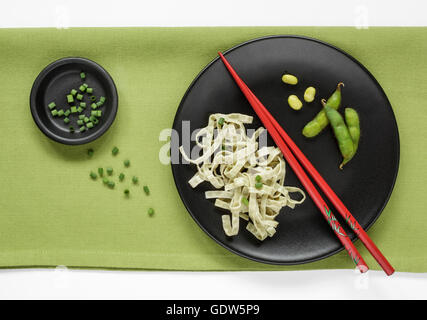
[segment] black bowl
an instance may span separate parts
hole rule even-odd
[[[30,96],[30,109],[35,122],[42,132],[50,138],[58,142],[70,145],[78,145],[88,143],[96,139],[106,132],[115,119],[118,107],[118,97],[116,87],[110,75],[98,64],[88,59],[76,57],[69,57],[60,59],[52,63],[42,70],[36,79],[33,85]],[[64,111],[71,106],[67,102],[66,95],[69,94],[71,89],[79,90],[79,86],[86,82],[93,90],[93,95],[98,98],[102,96],[106,97],[106,103],[97,110],[102,110],[102,117],[99,118],[99,123],[92,128],[82,132],[79,131],[79,127],[76,123],[80,114],[90,115],[91,109],[90,105],[91,101],[88,95],[84,94],[84,101],[87,105],[86,109],[81,113],[72,114],[68,117],[72,120],[68,124],[64,123],[64,117],[53,117],[48,107],[48,103],[55,102],[58,109],[63,109]],[[80,72],[85,72],[86,77],[83,81],[80,76]],[[70,132],[70,125],[74,127],[75,133]]]

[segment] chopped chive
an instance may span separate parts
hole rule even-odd
[[[77,113],[77,107],[75,106],[71,106],[70,109],[71,113]]]
[[[67,117],[65,117],[63,121],[64,121],[64,123],[68,124],[70,121],[71,120]]]
[[[96,173],[92,171],[91,173],[90,171],[90,176],[94,181],[97,177]]]
[[[95,117],[97,115],[97,111],[96,110],[92,110],[91,112],[91,116]]]
[[[139,183],[138,182],[138,177],[134,176],[132,178],[132,182],[135,184]]]
[[[81,120],[83,120],[85,117],[85,115],[79,115],[78,119],[79,118]]]
[[[76,98],[78,99],[76,100],[82,100],[83,99],[83,95],[81,94],[77,94]]]
[[[88,88],[90,87],[86,88],[86,92],[89,94],[92,94],[93,92],[93,88]]]
[[[108,184],[109,181],[108,178],[104,177],[103,179],[103,183],[106,184]]]
[[[124,192],[125,195],[128,196],[129,196],[130,192],[129,189],[125,189]]]
[[[247,198],[243,197],[242,197],[241,201],[244,205],[249,206],[249,202]]]
[[[90,99],[91,101],[95,101],[96,100],[96,96],[91,96]]]
[[[122,173],[120,173],[119,178],[120,181],[123,181],[125,177],[126,176]]]
[[[70,109],[67,109],[64,113],[64,114],[67,118],[70,114],[71,113]]]
[[[82,84],[79,88],[79,89],[81,92],[85,92],[86,91],[86,87],[83,85]]]
[[[107,167],[106,170],[107,174],[111,176],[113,173],[113,168],[109,167]]]
[[[90,129],[91,128],[93,128],[94,124],[92,122],[88,122],[86,125],[86,127]]]
[[[150,216],[152,216],[154,213],[154,209],[153,208],[149,208],[148,211],[147,211]]]
[[[94,117],[94,119],[92,121],[94,124],[95,125],[99,123],[99,120],[98,119]]]
[[[75,133],[73,132],[75,131],[73,126],[70,126],[69,128],[69,132],[71,133]]]
[[[103,174],[103,169],[101,166],[99,169],[98,167],[98,172],[99,176],[101,176],[102,178]]]
[[[218,124],[222,126],[224,123],[225,119],[221,117],[218,121]]]
[[[62,109],[58,111],[57,115],[61,117],[62,116],[64,115],[64,111]]]
[[[53,109],[51,112],[52,116],[57,116],[58,112],[56,109]]]
[[[95,103],[92,103],[91,106],[92,109],[97,109],[98,107],[99,106]]]
[[[256,182],[261,182],[262,178],[260,175],[257,175],[255,178]]]
[[[52,102],[48,104],[48,108],[51,110],[56,107],[56,106],[55,102]]]
[[[92,115],[89,117],[89,119],[90,121],[95,123],[96,117]]]
[[[94,150],[91,148],[87,150],[87,153],[89,157],[92,157],[94,153]]]
[[[97,112],[96,116],[99,117],[103,116],[102,115],[102,111],[100,110],[96,110]]]
[[[130,161],[128,160],[124,160],[124,165],[125,167],[129,167],[130,165]]]
[[[149,195],[150,192],[148,186],[144,186],[143,189],[147,196],[148,195]]]
[[[115,155],[117,155],[119,151],[120,150],[116,147],[115,146],[112,150],[112,154]]]
[[[109,188],[113,189],[115,187],[115,183],[112,181],[108,181],[108,183],[107,183]]]
[[[83,72],[81,72],[80,75],[81,79],[85,79],[86,78],[86,74]]]
[[[84,117],[83,119],[85,123],[89,122],[89,118],[85,116]]]
[[[106,100],[107,99],[103,96],[102,95],[99,99],[100,102],[104,103]]]
[[[226,150],[226,146],[223,144],[221,148],[222,150]]]
[[[80,113],[84,110],[83,109],[82,107],[78,107],[77,109],[78,113]]]
[[[67,102],[69,103],[73,103],[74,101],[74,99],[73,95],[69,94],[68,96],[67,94]]]
[[[97,104],[96,105],[97,107],[101,107],[103,104],[103,102],[99,101],[95,103]]]
[[[70,92],[72,96],[75,96],[77,94],[77,90],[76,89],[72,89]]]
[[[84,102],[80,102],[80,107],[82,108],[86,108],[86,103]]]
[[[88,85],[85,83],[83,83],[83,86],[86,88],[88,88]]]
[[[80,132],[84,132],[86,129],[86,127],[85,126],[81,126],[80,128]]]
[[[78,120],[77,123],[80,127],[81,126],[83,125],[83,120]]]
[[[260,189],[263,187],[263,183],[259,182],[258,181],[255,185],[255,188]]]

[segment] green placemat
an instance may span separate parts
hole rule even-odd
[[[197,227],[181,203],[173,182],[170,166],[162,165],[158,159],[159,148],[165,143],[158,140],[160,131],[171,126],[178,105],[187,87],[202,68],[216,56],[216,52],[256,37],[278,34],[298,34],[317,38],[337,46],[354,56],[372,72],[384,89],[396,114],[401,140],[401,164],[397,183],[389,203],[369,234],[398,271],[427,272],[427,216],[426,212],[427,148],[426,74],[427,28],[372,28],[364,31],[351,28],[256,27],[252,28],[111,28],[58,30],[54,29],[0,29],[0,174],[0,267],[47,266],[65,265],[71,267],[189,270],[277,270],[353,268],[353,264],[344,251],[328,259],[300,266],[284,267],[256,263],[230,253],[212,240]],[[41,133],[34,123],[29,110],[29,94],[34,79],[48,63],[66,56],[83,56],[98,62],[110,72],[118,88],[120,106],[116,121],[107,134],[97,141],[85,146],[71,147],[52,142]],[[89,170],[108,165],[119,169],[124,158],[131,158],[132,164],[127,173],[138,175],[143,183],[148,183],[152,194],[147,198],[141,190],[126,201],[121,189],[110,191],[88,177]],[[372,269],[379,268],[359,240],[356,245]],[[111,155],[111,147],[118,145],[121,153],[115,159]],[[90,160],[85,154],[89,147],[95,148],[95,155]],[[157,211],[151,219],[146,212],[151,205]]]

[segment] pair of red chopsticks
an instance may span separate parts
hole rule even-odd
[[[328,206],[307,175],[301,165],[301,163],[327,197],[333,204],[341,215],[380,265],[387,275],[394,274],[394,269],[382,254],[374,243],[338,197],[310,162],[283,129],[258,99],[240,78],[220,51],[218,53],[221,59],[244,95],[264,125],[276,144],[282,152],[285,159],[289,164],[314,202],[321,212],[338,238],[345,248],[360,271],[365,272],[369,269],[365,262],[346,233],[330,210]]]

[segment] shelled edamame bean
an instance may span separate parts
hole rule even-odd
[[[295,95],[290,95],[288,98],[288,103],[291,108],[295,110],[299,110],[301,109],[303,105],[299,98]]]
[[[298,80],[296,76],[289,74],[284,74],[282,77],[282,81],[287,84],[294,85],[296,85],[298,82]]]

